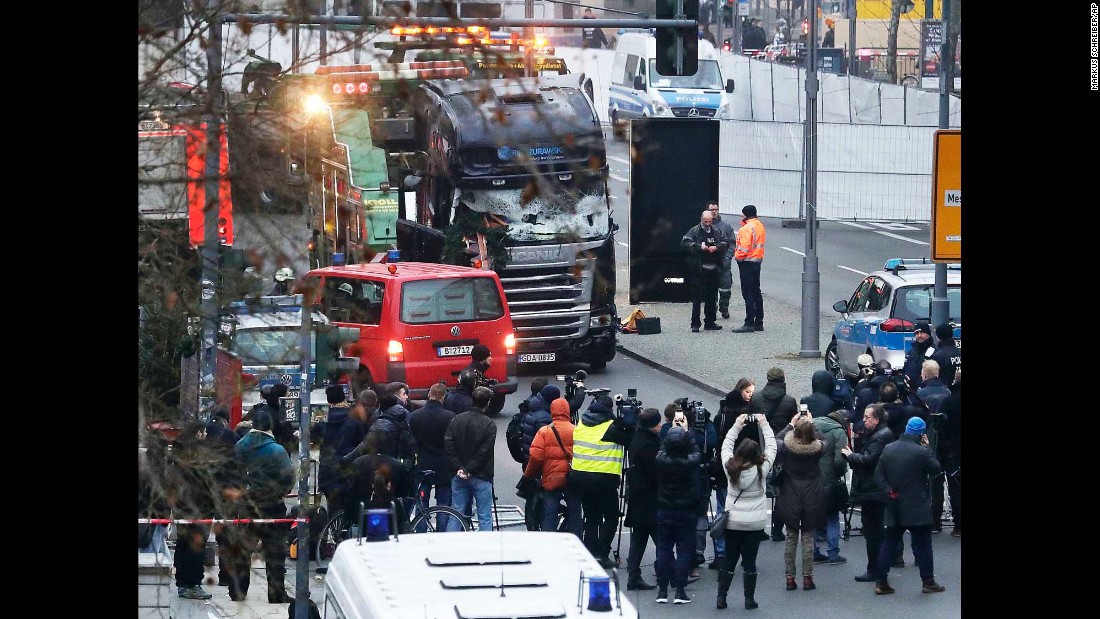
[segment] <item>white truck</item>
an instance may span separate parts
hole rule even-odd
[[[322,616],[328,619],[410,619],[569,618],[604,614],[631,619],[638,617],[637,611],[620,592],[617,579],[603,570],[577,537],[569,533],[517,531],[496,531],[489,533],[453,532],[390,536],[378,542],[356,537],[339,543],[325,577]]]

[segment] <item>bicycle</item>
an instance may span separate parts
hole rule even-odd
[[[432,469],[412,472],[415,491],[412,496],[400,497],[406,516],[398,514],[401,524],[399,534],[443,531],[450,520],[454,519],[462,531],[473,531],[471,519],[453,507],[436,505],[432,506],[427,505],[429,494],[435,482],[435,473]],[[347,523],[343,509],[337,509],[331,513],[329,520],[319,534],[317,542],[317,560],[330,560],[334,554],[337,544],[352,537],[354,533],[358,529],[359,523]]]

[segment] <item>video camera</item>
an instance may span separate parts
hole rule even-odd
[[[500,382],[496,379],[486,377],[482,371],[475,369],[475,387],[483,386],[492,389]]]
[[[621,393],[614,396],[616,407],[617,416],[630,426],[635,426],[643,404],[637,397],[637,390],[634,388],[628,388],[625,398]]]
[[[691,425],[701,427],[709,421],[710,414],[701,401],[693,401],[686,397],[672,401],[676,406],[685,413]]]
[[[557,380],[563,381],[565,385],[564,396],[566,399],[572,401],[578,390],[583,390],[585,387],[585,381],[588,373],[583,370],[577,370],[573,375],[556,375]],[[587,395],[598,395],[586,390]],[[609,393],[609,389],[603,393]]]

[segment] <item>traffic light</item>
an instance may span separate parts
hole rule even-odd
[[[358,357],[347,357],[341,356],[341,349],[344,345],[359,341],[360,328],[315,324],[315,348],[316,380],[318,384],[327,381],[331,383],[337,382],[341,374],[352,372],[358,369],[359,363]]]
[[[698,34],[696,28],[677,29],[673,28],[656,28],[656,70],[658,74],[667,76],[678,75],[695,75],[698,70]],[[684,18],[697,21],[699,16],[699,0],[657,0],[657,19],[677,19],[677,4],[682,2]],[[676,66],[677,47],[683,45],[682,68],[678,73]]]

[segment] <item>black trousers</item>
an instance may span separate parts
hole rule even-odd
[[[250,581],[252,552],[260,545],[265,566],[269,597],[285,592],[286,558],[288,553],[287,544],[290,528],[288,523],[228,525],[219,541],[219,557],[227,573],[231,598],[243,598],[247,593]],[[264,519],[286,518],[287,513],[285,505],[281,502],[262,506],[241,517]]]
[[[757,573],[756,561],[763,530],[743,531],[727,529],[724,535],[725,541],[725,564],[724,569],[729,572],[734,571],[740,558],[745,574]]]
[[[180,524],[177,530],[177,540],[174,557],[174,565],[176,572],[175,579],[177,587],[191,587],[202,584],[204,573],[204,562],[206,543],[209,533],[208,526],[193,524],[188,525]]]
[[[652,538],[656,548],[655,526],[636,526],[631,528],[631,538],[627,562],[627,568],[628,578],[633,579],[637,579],[641,578],[640,564],[645,552],[649,539]]]
[[[700,269],[698,273],[699,281],[696,286],[696,295],[693,300],[691,319],[691,327],[699,327],[703,324],[700,321],[700,305],[705,306],[703,311],[706,324],[712,324],[716,323],[718,285],[720,272],[716,267],[712,270]]]
[[[616,486],[614,489],[585,490],[580,492],[584,523],[583,536],[584,544],[591,554],[598,559],[608,557],[615,534],[618,521],[618,491]]]
[[[884,505],[880,502],[865,502],[860,504],[861,510],[861,527],[866,543],[867,571],[873,574],[877,573],[876,565],[884,536]]]
[[[745,261],[737,261],[742,296],[746,306],[746,312],[745,325],[763,325],[763,304],[760,284],[761,262]]]

